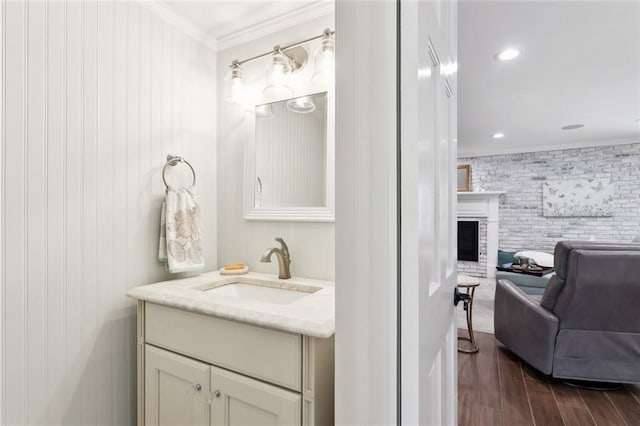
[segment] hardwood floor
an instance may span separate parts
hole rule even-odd
[[[548,426],[563,425],[572,426],[601,425],[640,425],[640,386],[629,385],[622,390],[604,392],[580,390],[568,386],[541,374],[526,364],[499,343],[492,334],[475,333],[481,351],[475,354],[458,353],[458,413],[459,425],[527,425]]]

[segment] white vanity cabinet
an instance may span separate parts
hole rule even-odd
[[[334,346],[333,337],[323,339],[267,328],[147,302],[138,301],[138,425],[305,425],[333,425],[333,354]]]
[[[210,389],[210,366],[206,364],[145,344],[144,351],[145,366],[144,371],[144,416],[146,424],[159,425],[174,425],[183,424],[203,426],[209,426],[209,417],[207,413],[209,405],[206,399],[206,391]]]

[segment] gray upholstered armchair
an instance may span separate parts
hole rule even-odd
[[[616,244],[566,241],[558,243],[555,248],[554,259],[556,274],[549,282],[542,296],[529,296],[508,280],[498,280],[496,289],[494,318],[496,338],[525,361],[542,372],[559,378],[622,383],[640,382],[640,244]]]

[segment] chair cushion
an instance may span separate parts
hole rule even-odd
[[[640,244],[608,243],[604,242],[582,241],[562,241],[556,244],[554,255],[554,267],[556,276],[549,281],[541,301],[542,306],[551,311],[555,312],[556,301],[562,292],[565,284],[570,253],[574,250],[595,250],[618,251],[640,251]]]
[[[569,253],[573,250],[600,250],[617,251],[640,250],[640,244],[631,244],[584,241],[561,241],[556,244],[554,255],[554,268],[559,278],[563,281],[566,279],[566,275],[568,258]]]
[[[515,256],[516,252],[506,251],[502,250],[498,250],[498,265],[503,265],[513,263],[515,260]]]
[[[562,328],[640,333],[640,318],[638,307],[640,296],[640,251],[578,250],[573,250],[569,257],[567,276],[563,290],[559,295],[552,311],[560,318]]]

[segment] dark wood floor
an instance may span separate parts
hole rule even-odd
[[[631,426],[640,425],[640,387],[632,385],[618,391],[604,392],[579,390],[563,384],[539,373],[527,365],[496,341],[492,334],[476,333],[480,351],[475,354],[458,353],[458,411],[459,425],[535,425],[539,426],[566,425],[627,425]]]

